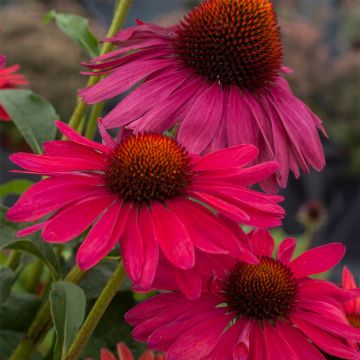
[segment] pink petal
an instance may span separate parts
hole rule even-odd
[[[277,259],[281,261],[282,263],[287,264],[289,263],[291,259],[296,248],[296,239],[292,238],[285,238],[280,244],[278,248],[277,255]]]
[[[202,322],[196,325],[180,336],[167,352],[167,360],[188,360],[194,358],[200,359],[210,353],[210,352],[215,346],[219,340],[221,334],[232,319],[224,314],[221,315]]]
[[[184,270],[176,269],[175,267],[174,271],[175,275],[175,279],[181,291],[190,299],[194,300],[200,297],[201,291],[202,282],[200,273],[194,269]]]
[[[195,264],[195,258],[194,247],[185,227],[173,212],[172,212],[159,203],[154,203],[151,208],[153,217],[155,236],[160,247],[169,261],[176,267],[183,269],[191,269]]]
[[[76,143],[95,149],[101,152],[107,153],[112,150],[106,146],[96,142],[88,139],[84,137],[79,134],[69,126],[66,124],[59,121],[55,121],[57,127],[61,132],[64,135],[68,138]]]
[[[278,334],[294,351],[296,353],[299,360],[307,359],[316,360],[325,360],[325,357],[318,351],[316,347],[309,342],[307,338],[302,335],[295,329],[290,325],[282,321],[278,321],[276,330]]]
[[[289,263],[289,267],[297,278],[305,277],[310,275],[324,272],[330,269],[340,262],[343,257],[345,252],[345,248],[343,244],[339,243],[331,243],[311,249],[305,252],[291,262]]]
[[[86,270],[92,267],[108,254],[119,240],[119,236],[114,236],[114,234],[118,235],[121,231],[117,230],[119,226],[122,231],[127,218],[122,217],[123,212],[120,204],[117,202],[110,207],[100,219],[96,222],[79,248],[76,256],[76,260],[81,270]]]
[[[223,106],[223,96],[221,88],[218,84],[215,83],[211,85],[208,84],[204,85],[204,89],[195,100],[189,109],[180,127],[178,134],[178,139],[181,144],[186,147],[189,151],[197,154],[203,151],[213,138],[218,130],[222,116]]]
[[[131,352],[128,347],[127,347],[125,343],[122,342],[117,344],[117,352],[119,360],[134,360],[134,359]]]
[[[353,349],[346,345],[336,337],[328,334],[328,333],[316,327],[311,325],[300,318],[296,317],[292,317],[292,320],[297,327],[315,343],[319,348],[332,355],[351,360],[359,360],[359,352]]]
[[[246,165],[251,162],[256,158],[258,154],[258,150],[255,146],[251,145],[239,145],[230,148],[218,150],[202,157],[197,160],[193,163],[194,168],[196,171],[203,170],[216,169],[216,170],[232,168],[240,168]]]
[[[139,225],[138,215],[138,211],[137,207],[133,207],[130,211],[127,222],[125,234],[123,238],[120,242],[120,246],[121,252],[125,267],[130,279],[135,282],[139,280],[143,272],[143,268],[145,259],[145,254],[143,241],[142,236],[142,230]]]
[[[262,326],[259,324],[255,323],[253,327],[253,332],[251,338],[251,342],[252,344],[250,348],[249,360],[271,360],[268,355],[265,341],[264,332]]]
[[[116,358],[109,350],[105,349],[101,349],[100,356],[101,360],[117,360]]]
[[[144,262],[143,271],[141,277],[138,282],[140,286],[144,289],[148,289],[153,282],[158,264],[159,254],[159,250],[157,242],[155,238],[154,230],[151,213],[147,207],[143,207],[140,211],[139,218],[139,226],[142,232],[142,236],[145,254],[146,254]]]
[[[70,171],[87,170],[96,170],[101,171],[104,167],[104,163],[103,159],[91,158],[86,159],[82,158],[70,157],[56,157],[44,155],[38,155],[26,153],[17,153],[10,156],[10,160],[19,166],[25,169],[29,170],[33,172],[47,173],[62,172]]]
[[[342,287],[345,289],[355,289],[357,288],[355,280],[353,275],[346,266],[343,267],[342,278]],[[359,299],[355,299],[347,302],[344,305],[344,309],[346,313],[352,313],[359,312],[360,314],[360,297]]]
[[[114,148],[116,144],[115,143],[115,142],[108,132],[106,130],[103,124],[103,119],[99,118],[98,121],[98,127],[100,134],[102,138],[102,141],[104,145],[110,148]]]
[[[261,256],[272,257],[272,254],[274,250],[275,243],[269,231],[265,229],[261,228],[257,228],[250,233],[250,242],[254,253],[260,257]]]
[[[339,321],[335,321],[331,318],[308,312],[300,310],[298,310],[292,314],[297,318],[300,318],[310,324],[330,333],[344,338],[348,340],[352,340],[360,342],[360,329],[351,326],[346,323],[343,323]]]
[[[65,242],[73,239],[85,231],[111,203],[116,199],[116,195],[109,195],[107,196],[95,197],[87,198],[69,206],[52,217],[47,223],[42,232],[42,236],[45,241],[57,243],[58,242]]]
[[[108,195],[106,187],[96,185],[100,184],[103,180],[98,177],[92,177],[72,175],[64,175],[45,179],[33,185],[26,191],[22,195],[12,208],[7,211],[7,218],[11,221],[32,221],[37,220],[44,215],[56,210],[73,201],[83,198],[98,195]]]
[[[98,83],[89,88],[86,88],[79,91],[79,94],[87,104],[92,104],[109,99],[122,93],[129,89],[145,77],[161,69],[165,68],[170,64],[169,60],[149,60],[145,59],[145,60],[132,61],[124,64],[118,68],[110,75],[103,79]],[[108,127],[106,122],[105,118],[105,126]]]
[[[17,232],[16,235],[18,237],[23,237],[32,234],[37,231],[41,229],[45,226],[46,226],[47,222],[42,222],[44,223],[35,224],[28,227],[22,229]]]

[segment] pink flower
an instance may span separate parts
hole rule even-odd
[[[348,322],[354,327],[360,329],[360,294],[357,298],[349,301],[344,304],[344,309]],[[342,288],[350,290],[359,289],[356,284],[353,275],[345,265],[343,269],[342,280]]]
[[[3,89],[10,89],[18,87],[18,86],[27,85],[28,83],[24,76],[20,74],[16,74],[20,67],[18,64],[7,67],[5,67],[6,63],[6,57],[0,53],[0,91]],[[0,105],[0,120],[7,121],[11,120],[10,116],[6,113],[5,109]]]
[[[165,352],[167,360],[191,359],[195,360],[266,359],[321,360],[325,359],[318,348],[329,354],[349,359],[360,359],[360,354],[356,347],[356,342],[360,340],[360,331],[348,325],[342,309],[341,302],[352,299],[357,294],[340,288],[325,280],[311,279],[310,275],[327,271],[340,261],[344,253],[344,246],[339,243],[333,243],[308,250],[291,261],[296,243],[294,239],[284,239],[278,248],[276,258],[272,257],[275,242],[266,230],[256,230],[250,234],[252,249],[259,259],[259,264],[250,264],[230,259],[227,266],[222,272],[208,277],[209,286],[198,300],[189,300],[179,291],[159,294],[143,302],[127,313],[126,318],[129,323],[136,326],[132,334],[137,341],[147,342],[150,347]]]
[[[115,357],[109,350],[105,349],[101,349],[101,351],[100,360],[134,360],[134,358],[130,350],[126,345],[126,344],[121,342],[117,344],[117,352],[118,358]],[[148,351],[144,352],[139,359],[140,360],[165,360],[164,356],[159,354],[155,355],[153,352],[148,350]]]
[[[261,185],[268,191],[276,191],[278,185],[285,187],[290,169],[298,178],[301,169],[308,173],[311,167],[319,171],[324,167],[325,161],[321,142],[317,130],[325,131],[319,118],[303,103],[293,95],[286,80],[280,74],[290,70],[282,66],[282,46],[277,18],[270,0],[205,0],[185,17],[178,25],[168,28],[139,21],[136,26],[121,31],[114,37],[106,40],[118,46],[118,50],[94,59],[87,66],[94,72],[84,73],[91,75],[109,75],[94,86],[81,90],[80,94],[86,103],[96,103],[116,96],[125,92],[135,85],[140,84],[104,118],[104,127],[111,128],[125,126],[138,132],[148,131],[160,132],[177,125],[177,139],[192,153],[203,153],[240,144],[253,144],[259,148],[261,156],[256,161],[275,160],[281,164],[278,173]]]
[[[102,259],[119,241],[122,256],[129,277],[143,288],[148,288],[153,281],[159,258],[165,258],[177,271],[177,280],[185,282],[196,262],[196,253],[240,255],[254,259],[246,242],[242,243],[228,228],[227,221],[233,221],[258,226],[278,226],[285,211],[277,204],[283,197],[259,193],[246,187],[266,178],[278,169],[278,164],[269,161],[255,166],[245,167],[257,157],[259,151],[252,145],[241,145],[215,152],[202,157],[190,154],[174,140],[159,134],[146,134],[132,135],[117,143],[106,133],[100,122],[99,126],[104,143],[100,144],[83,137],[63,123],[57,121],[57,126],[70,141],[51,141],[44,144],[44,155],[21,153],[14,154],[9,158],[27,172],[48,176],[25,192],[7,214],[8,220],[20,222],[37,221],[46,215],[52,214],[43,221],[20,231],[18,235],[25,235],[40,229],[46,242],[61,243],[74,239],[94,224],[77,252],[77,261],[81,269],[89,269]],[[210,211],[209,206],[217,212]]]

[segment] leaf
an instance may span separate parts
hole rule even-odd
[[[60,267],[58,258],[53,249],[52,246],[46,243],[36,235],[32,235],[31,237],[19,238],[16,235],[18,228],[6,221],[5,217],[5,213],[7,209],[5,206],[1,206],[0,209],[0,249],[10,249],[25,252],[39,258],[50,270],[55,280],[59,279],[61,275]]]
[[[25,333],[8,330],[0,330],[0,360],[8,360],[16,347],[20,341],[21,341],[25,334]]]
[[[6,301],[10,295],[12,286],[15,279],[15,275],[11,268],[6,267],[0,269],[0,303],[2,303]]]
[[[21,331],[26,331],[32,322],[41,302],[36,295],[31,294],[27,293],[20,293],[14,291],[6,301],[2,304],[0,304],[0,329],[4,330]]]
[[[54,360],[60,360],[63,353],[64,355],[70,346],[84,319],[85,315],[86,301],[84,292],[80,287],[72,283],[66,282],[55,282],[49,296],[50,300],[52,317],[57,336],[54,354]]]
[[[33,183],[32,181],[24,179],[17,179],[5,183],[0,185],[0,197],[4,197],[10,195],[20,195],[32,185]]]
[[[98,40],[94,36],[89,29],[89,24],[87,19],[83,17],[75,15],[65,13],[57,12],[53,10],[47,13],[43,19],[45,23],[47,23],[52,20],[54,20],[59,28],[70,38],[83,48],[90,57],[94,57],[98,56],[100,52],[100,48]]]
[[[54,121],[59,118],[51,104],[41,96],[35,94],[29,90],[12,90],[0,90],[0,103],[5,109],[27,142],[35,153],[42,153],[42,145],[44,141],[53,140],[56,134],[56,129]]]

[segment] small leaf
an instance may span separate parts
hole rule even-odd
[[[24,179],[17,179],[5,183],[0,185],[0,197],[4,197],[10,195],[20,195],[32,185],[33,183],[32,181]]]
[[[59,279],[61,275],[59,262],[58,258],[53,249],[52,246],[46,243],[36,235],[32,235],[31,237],[19,238],[15,235],[19,229],[5,219],[5,213],[7,209],[5,206],[1,206],[0,209],[0,249],[10,249],[25,252],[39,258],[50,270],[55,280]]]
[[[75,15],[65,13],[57,12],[53,10],[47,13],[43,19],[45,23],[47,23],[52,20],[54,20],[59,28],[70,38],[82,47],[86,52],[89,56],[94,57],[98,56],[100,51],[99,42],[91,32],[89,29],[89,24],[87,19],[83,17]]]
[[[12,90],[0,90],[0,103],[5,109],[29,145],[35,153],[42,153],[42,145],[44,141],[53,140],[56,134],[56,129],[54,121],[59,118],[51,104],[41,96],[35,94],[29,90]]]
[[[10,295],[12,286],[15,279],[15,275],[11,268],[6,267],[0,269],[0,303],[2,303],[6,301]]]
[[[85,316],[86,300],[83,290],[77,285],[67,282],[55,282],[49,295],[51,306],[51,311],[54,325],[57,337],[55,347],[54,356],[54,360],[60,360],[63,354],[65,354],[71,344],[83,321]]]

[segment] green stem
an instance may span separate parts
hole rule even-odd
[[[25,360],[29,359],[32,353],[45,334],[51,324],[51,318],[50,303],[48,299],[42,306],[39,310],[25,337],[18,345],[15,350],[12,354],[9,360]],[[77,283],[81,280],[85,273],[76,266],[75,265],[69,273],[64,280],[70,282]]]
[[[131,5],[132,0],[122,0],[117,2],[112,22],[108,31],[106,37],[111,37],[115,35],[119,30],[124,20]],[[86,112],[87,106],[80,97],[78,97],[76,107],[69,121],[69,125],[76,130],[77,130],[79,126],[82,119]],[[105,42],[101,48],[100,55],[103,55],[111,51],[113,46],[111,42]],[[88,81],[87,86],[88,87],[95,85],[96,83],[100,81],[102,77],[98,76],[91,76]],[[62,139],[66,138],[64,135]]]
[[[68,352],[63,358],[63,360],[76,360],[79,358],[83,351],[97,325],[111,301],[119,289],[121,284],[125,277],[125,273],[122,260],[117,267],[98,298],[87,317],[75,339],[70,348]]]
[[[92,139],[94,136],[96,129],[96,127],[97,121],[102,110],[105,104],[105,102],[99,102],[92,107],[87,126],[85,134],[85,137]]]
[[[13,250],[15,251],[12,251],[6,261],[5,266],[9,267],[10,268],[14,271],[16,270],[20,262],[22,255],[20,252]]]

